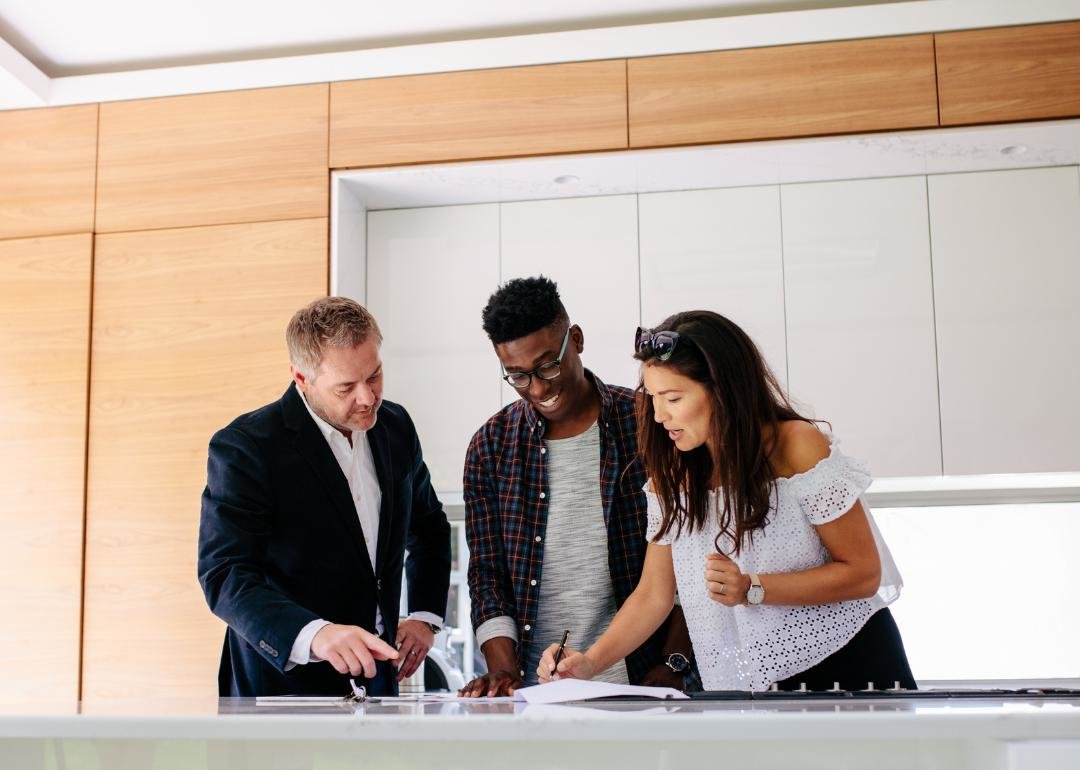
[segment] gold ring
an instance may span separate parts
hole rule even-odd
[[[725,584],[720,584],[719,594],[723,595],[725,590]]]

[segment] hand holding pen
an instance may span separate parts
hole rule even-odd
[[[553,644],[548,647],[543,654],[537,669],[538,682],[542,683],[566,678],[591,679],[596,673],[592,663],[585,655],[566,646],[570,633],[568,629],[564,634],[561,643],[557,645]]]

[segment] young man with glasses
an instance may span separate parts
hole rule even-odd
[[[585,648],[603,631],[638,582],[644,562],[647,523],[644,470],[637,456],[633,390],[607,385],[583,366],[584,332],[570,320],[553,281],[540,277],[511,280],[491,295],[481,317],[502,366],[505,380],[521,398],[498,412],[477,431],[469,445],[464,474],[464,495],[470,556],[468,572],[473,625],[489,671],[467,684],[460,694],[477,697],[506,695],[536,681],[536,668],[544,648],[568,634],[574,647]],[[633,653],[600,675],[606,681],[683,687],[689,667],[690,645],[681,611],[677,607],[670,622]]]

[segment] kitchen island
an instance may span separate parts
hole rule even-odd
[[[796,695],[770,700],[605,701],[557,705],[516,703],[508,700],[464,701],[436,695],[389,698],[351,705],[341,702],[259,705],[251,698],[92,704],[10,703],[0,707],[0,767],[12,770],[150,770],[180,768],[243,770],[367,768],[474,768],[481,770],[525,768],[695,769],[724,766],[764,768],[976,768],[992,770],[1051,770],[1080,767],[1080,698],[912,698],[801,699]]]

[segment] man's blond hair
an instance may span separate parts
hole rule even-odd
[[[314,380],[326,348],[353,348],[365,342],[373,333],[381,344],[382,336],[374,317],[362,306],[353,300],[343,297],[329,297],[316,300],[295,313],[287,326],[286,339],[291,363],[308,378]]]

